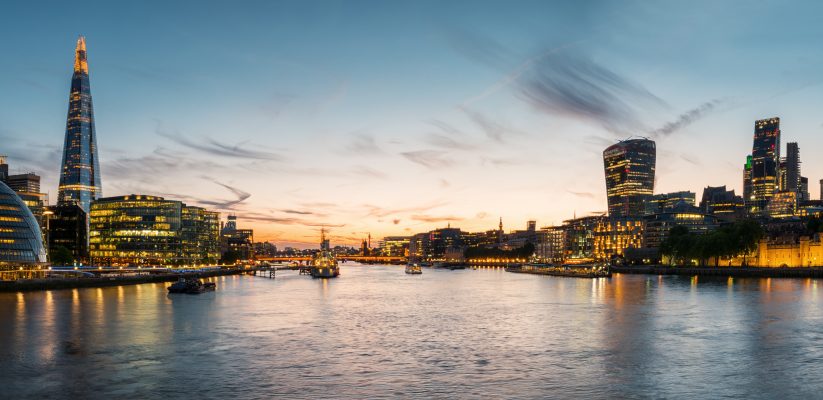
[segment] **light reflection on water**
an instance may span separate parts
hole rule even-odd
[[[3,397],[188,397],[194,389],[214,398],[319,397],[324,394],[336,397],[576,397],[599,398],[632,397],[817,397],[823,387],[823,306],[817,292],[818,281],[809,279],[742,279],[615,275],[611,278],[593,280],[512,274],[499,269],[448,271],[426,269],[421,276],[405,275],[401,266],[346,266],[337,280],[316,280],[290,272],[279,272],[277,279],[243,276],[214,277],[218,291],[199,295],[168,295],[163,284],[41,292],[0,293],[0,381]]]

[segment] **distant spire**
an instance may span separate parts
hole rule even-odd
[[[500,217],[499,222],[499,231],[503,232],[503,228],[502,217]]]
[[[85,39],[82,35],[78,37],[75,53],[75,58],[74,71],[88,74],[88,69],[86,53],[86,48]]]

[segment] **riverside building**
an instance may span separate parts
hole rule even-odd
[[[47,258],[38,224],[30,210],[17,194],[4,183],[0,181],[0,271],[22,268],[23,265],[37,265],[46,263]]]
[[[218,214],[195,207],[188,207],[180,201],[163,199],[161,196],[133,195],[104,198],[93,201],[89,215],[89,251],[92,263],[107,265],[133,265],[137,266],[156,265],[186,265],[212,262],[218,240]]]

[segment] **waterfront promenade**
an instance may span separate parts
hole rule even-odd
[[[740,277],[763,278],[823,278],[823,267],[725,267],[721,266],[715,267],[703,266],[705,267],[681,266],[649,265],[642,265],[638,266],[619,266],[611,267],[611,271],[616,273],[629,274],[670,275],[705,276],[721,276]]]
[[[219,268],[183,270],[151,269],[133,270],[106,269],[100,270],[95,269],[72,271],[74,270],[60,271],[54,271],[55,274],[72,274],[76,276],[65,276],[36,279],[24,279],[8,281],[0,281],[0,292],[28,291],[102,287],[176,281],[180,277],[196,277],[203,278],[219,276],[242,274],[253,270],[240,267],[223,267]],[[85,276],[81,274],[92,274],[95,276]]]

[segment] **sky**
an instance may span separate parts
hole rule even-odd
[[[284,246],[317,247],[321,225],[330,229],[332,244],[357,245],[362,238],[412,234],[450,225],[470,232],[494,229],[502,217],[505,229],[523,229],[532,218],[542,227],[607,209],[601,152],[610,144],[634,136],[649,137],[657,142],[656,194],[689,189],[700,196],[704,187],[721,185],[742,192],[742,165],[751,151],[754,120],[780,116],[783,142],[799,142],[803,175],[809,178],[812,198],[818,198],[823,165],[815,150],[823,147],[823,46],[822,3],[773,1],[325,1],[125,2],[16,2],[4,5],[0,23],[5,48],[0,77],[0,154],[7,155],[12,172],[32,171],[42,176],[42,189],[55,202],[75,44],[78,34],[86,37],[104,196],[154,194],[238,216],[238,226],[255,229],[255,239]]]

